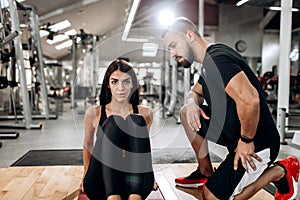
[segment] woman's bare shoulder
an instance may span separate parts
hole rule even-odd
[[[101,111],[101,106],[90,106],[86,109],[85,114],[85,118],[84,116],[85,120],[84,119],[85,123],[86,126],[90,126],[96,128],[98,123],[100,119]]]
[[[100,116],[101,112],[101,106],[90,106],[86,109],[85,113],[85,117],[92,118],[94,118]]]
[[[152,117],[153,113],[152,114],[152,109],[150,107],[141,105],[138,105],[139,112],[142,116],[146,118],[147,117]]]

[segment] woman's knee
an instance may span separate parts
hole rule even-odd
[[[136,194],[133,194],[129,195],[129,196],[128,200],[141,200],[142,199],[140,195]]]
[[[121,197],[118,195],[111,195],[107,197],[107,200],[121,200]]]

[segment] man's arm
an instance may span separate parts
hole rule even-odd
[[[193,101],[198,105],[199,105],[203,104],[204,100],[202,91],[202,86],[197,82],[192,88],[189,92],[186,99],[186,103],[188,103],[192,101]]]
[[[209,119],[209,118],[205,113],[199,106],[199,105],[203,104],[204,101],[202,89],[202,86],[197,82],[192,88],[190,92],[188,94],[186,100],[186,105],[185,103],[186,109],[186,116],[187,122],[190,127],[191,128],[196,131],[199,131],[201,127],[200,119],[200,115],[204,117],[205,119]]]
[[[256,89],[252,85],[244,73],[245,72],[240,72],[234,76],[229,82],[225,89],[226,93],[235,101],[237,109],[238,116],[241,124],[241,135],[245,136],[249,138],[254,138],[256,131],[259,119],[260,111],[260,107],[259,103],[260,103],[259,95]]]
[[[225,89],[225,92],[236,102],[237,111],[241,126],[241,136],[251,139],[255,137],[257,127],[259,119],[260,113],[260,102],[259,95],[256,89],[250,82],[244,72],[239,72],[230,80]],[[253,169],[257,169],[253,162],[251,156],[260,161],[262,160],[257,156],[254,151],[255,151],[254,142],[248,143],[243,142],[240,138],[236,150],[236,154],[234,162],[234,168],[237,169],[238,164],[238,160],[241,158],[242,163],[245,169],[248,170],[246,163],[247,161]]]

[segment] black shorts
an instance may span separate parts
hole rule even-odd
[[[116,170],[102,164],[99,160],[92,156],[89,167],[83,182],[84,191],[91,200],[106,200],[108,196],[113,195],[120,195],[122,199],[128,199],[129,194],[139,194],[144,200],[149,195],[153,188],[154,182],[154,172],[140,173],[129,173]]]
[[[274,157],[274,149],[268,148],[256,153],[264,160],[261,162],[254,160],[256,167],[255,172],[248,163],[248,173],[246,172],[241,163],[241,161],[239,161],[237,170],[234,170],[233,165],[234,165],[234,161],[235,153],[229,153],[224,161],[220,165],[213,174],[207,181],[206,186],[218,199],[222,199],[226,200],[231,199],[238,194],[246,187],[257,180],[261,175],[270,165],[275,161],[270,158]]]
[[[237,144],[227,144],[228,142],[233,141],[238,141],[239,138],[234,138],[229,140],[227,135],[222,133],[211,136],[209,130],[210,121],[205,119],[200,115],[201,129],[196,133],[206,139],[219,144],[227,147],[229,153],[225,159],[213,174],[208,180],[206,186],[216,197],[220,199],[224,199],[228,200],[232,195],[235,191],[237,187],[240,187],[239,183],[240,183],[242,179],[245,174],[245,170],[242,165],[240,159],[239,161],[237,170],[234,170],[234,160],[235,154],[234,150],[230,150],[234,145],[234,149]],[[262,168],[266,168],[275,161],[279,152],[280,144],[279,138],[274,136],[272,139],[272,145],[266,144],[266,142],[259,142],[261,141],[265,141],[264,138],[260,138],[258,135],[258,141],[254,141],[255,145],[255,149],[258,151],[262,151],[266,149],[270,149],[268,157],[268,161],[266,163]],[[205,113],[209,113],[206,106],[201,107]]]

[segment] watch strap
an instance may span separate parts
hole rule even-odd
[[[240,140],[246,143],[250,143],[254,141],[254,138],[250,138],[246,136],[242,135],[241,135],[240,139],[242,139]]]

